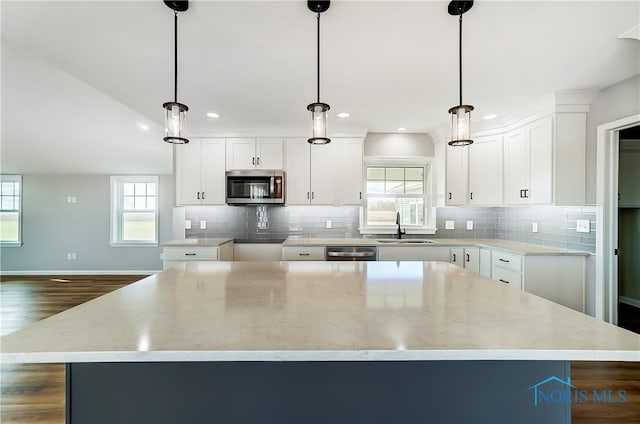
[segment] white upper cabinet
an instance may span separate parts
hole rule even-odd
[[[502,204],[502,136],[474,137],[474,144],[467,146],[446,146],[446,205],[453,206],[467,205],[482,206],[494,206]]]
[[[531,204],[580,205],[585,203],[586,169],[586,113],[578,112],[576,113],[558,113],[532,122],[505,135],[504,180],[504,189],[505,203],[509,205]]]
[[[218,205],[225,204],[225,141],[221,139],[200,139],[198,140],[191,140],[189,144],[175,146],[176,162],[176,205]]]
[[[362,139],[359,145],[352,139],[347,140],[337,139],[326,145],[311,145],[304,139],[290,139],[285,141],[286,205],[318,205],[359,204],[362,184]],[[348,166],[356,169],[345,170]],[[352,180],[347,182],[346,177]]]
[[[451,206],[465,205],[467,203],[468,181],[468,147],[452,146],[446,146],[446,205]]]
[[[226,162],[228,170],[259,169],[283,169],[283,141],[279,139],[234,138],[226,140]]]
[[[494,206],[502,204],[502,191],[503,177],[502,173],[503,153],[502,135],[477,138],[474,139],[474,143],[468,147],[469,190],[468,204],[476,206]]]

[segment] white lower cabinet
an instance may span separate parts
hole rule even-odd
[[[480,272],[480,257],[479,253],[480,249],[476,247],[466,247],[464,248],[452,248],[450,252],[450,262],[468,270],[478,273]]]
[[[163,247],[163,269],[165,270],[183,262],[198,261],[228,261],[233,260],[233,243],[226,243],[215,247],[209,246],[187,247],[178,246],[174,247]]]
[[[396,247],[387,246],[377,247],[378,257],[378,261],[448,261],[450,252],[449,248],[444,248],[400,246]]]
[[[302,247],[292,246],[283,246],[282,249],[282,260],[287,261],[325,261],[325,247],[323,246]]]

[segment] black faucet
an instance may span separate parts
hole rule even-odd
[[[406,234],[406,231],[402,230],[401,231],[400,222],[400,214],[401,213],[397,212],[396,220],[397,228],[397,238],[400,239],[401,239],[403,234]]]

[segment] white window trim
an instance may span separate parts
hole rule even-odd
[[[425,179],[424,190],[424,209],[425,224],[421,226],[411,225],[402,225],[402,229],[408,234],[427,235],[432,235],[436,233],[436,215],[435,200],[433,194],[435,190],[434,186],[435,182],[433,173],[434,163],[434,157],[386,157],[364,156],[363,176],[362,176],[364,184],[362,205],[359,212],[359,230],[360,234],[396,234],[397,230],[397,226],[371,226],[365,225],[365,210],[367,203],[366,177],[367,167],[425,167],[424,177]]]
[[[0,179],[3,181],[7,181],[18,182],[20,188],[19,199],[18,222],[18,241],[0,241],[0,247],[20,247],[23,245],[22,236],[23,214],[23,184],[22,175],[1,174]]]
[[[159,246],[159,200],[160,196],[159,189],[159,180],[158,176],[110,176],[111,209],[110,218],[110,247],[155,247]],[[121,241],[119,233],[123,227],[122,218],[122,204],[123,197],[119,192],[119,187],[124,183],[156,183],[155,236],[155,241]]]

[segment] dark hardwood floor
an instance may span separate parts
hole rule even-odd
[[[0,276],[0,333],[4,335],[15,330],[139,280],[143,276],[120,276],[18,277]],[[60,364],[2,364],[0,384],[0,423],[64,423],[64,366]],[[602,362],[580,362],[571,363],[572,382],[578,389],[590,390],[626,390],[627,402],[623,404],[605,404],[589,403],[572,405],[572,423],[640,423],[640,363]]]

